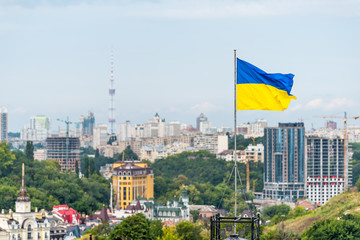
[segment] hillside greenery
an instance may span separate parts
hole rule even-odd
[[[148,220],[143,214],[139,213],[128,217],[119,224],[114,227],[110,226],[108,222],[103,222],[99,225],[85,232],[81,239],[85,240],[90,239],[91,234],[94,238],[92,239],[105,240],[115,240],[119,239],[136,240],[142,239],[145,240],[195,240],[204,240],[209,239],[210,233],[209,226],[202,221],[201,220],[195,223],[187,221],[182,221],[175,226],[167,227],[163,227],[161,220]]]
[[[291,236],[295,239],[359,239],[360,213],[360,194],[355,188],[350,191],[350,190],[332,198],[324,205],[312,211],[306,211],[303,208],[297,207],[284,216],[279,218],[276,221],[276,215],[270,220],[274,223],[264,229],[264,233],[261,239],[287,239],[285,238],[277,238],[280,236]],[[319,236],[324,236],[324,238],[315,238]]]
[[[173,199],[175,196],[179,196],[183,186],[185,185],[188,192],[191,204],[200,204],[213,205],[219,208],[223,208],[231,212],[233,211],[234,197],[234,173],[230,176],[234,166],[234,162],[227,162],[224,160],[216,159],[215,155],[205,151],[199,151],[197,152],[185,152],[162,159],[158,159],[151,166],[153,169],[155,177],[155,183],[154,190],[157,201],[165,202],[169,199]],[[261,191],[263,187],[263,164],[259,162],[257,163],[250,163],[250,180],[252,188],[252,181],[256,179],[255,191]],[[246,167],[244,163],[238,163],[238,169],[241,179],[241,185],[238,179],[238,186],[242,193],[246,186]],[[246,194],[239,194],[239,198],[238,211],[241,211],[247,207],[245,200],[250,200],[253,196],[248,193]]]
[[[360,143],[350,143],[349,145],[353,152],[352,161],[352,183],[354,186],[359,178],[360,174]]]
[[[0,146],[0,209],[14,209],[15,202],[21,185],[21,171],[22,163],[25,163],[25,181],[28,194],[31,199],[33,211],[35,208],[51,210],[53,205],[66,204],[80,212],[89,213],[90,209],[94,210],[101,209],[103,203],[107,205],[109,201],[110,187],[110,182],[104,178],[96,174],[89,175],[89,178],[79,178],[76,174],[69,171],[61,172],[59,164],[55,161],[41,161],[33,160],[32,155],[28,153],[28,159],[21,151],[10,151],[8,143],[2,142]]]

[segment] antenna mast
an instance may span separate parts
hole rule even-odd
[[[114,128],[115,120],[114,114],[115,110],[114,105],[114,97],[115,93],[114,82],[114,73],[113,69],[114,65],[114,60],[113,51],[111,52],[110,71],[110,80],[109,99],[109,117],[108,121],[110,125],[110,134],[115,134]]]

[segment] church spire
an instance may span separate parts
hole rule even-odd
[[[27,191],[25,187],[25,171],[24,162],[22,165],[22,184],[20,190],[19,197],[17,199],[18,202],[29,202],[30,200],[30,199],[27,195]]]

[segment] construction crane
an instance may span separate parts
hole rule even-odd
[[[255,184],[258,179],[254,179],[256,180],[253,180],[253,185],[252,194],[254,194],[255,190]]]
[[[312,117],[325,118],[331,118],[344,119],[344,189],[347,189],[348,183],[348,172],[347,167],[348,155],[347,150],[348,152],[347,143],[348,139],[347,138],[347,119],[355,119],[355,120],[359,118],[359,116],[354,116],[348,117],[346,112],[344,112],[344,117],[340,116],[322,116],[316,115]]]
[[[250,173],[249,175],[250,170],[249,163],[249,159],[246,159],[246,180],[247,178],[246,188],[249,193],[250,189],[250,175],[249,177]],[[251,138],[253,142],[253,146],[255,146],[255,139],[256,138],[252,137]]]

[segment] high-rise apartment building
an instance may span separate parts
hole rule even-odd
[[[181,126],[180,122],[177,122],[173,121],[175,122],[170,122],[170,123],[165,125],[165,137],[173,137],[180,136],[180,130]]]
[[[94,129],[93,144],[93,148],[95,149],[101,146],[105,146],[107,143],[109,139],[109,137],[107,131],[107,125],[105,124],[103,124],[98,126]]]
[[[333,139],[310,136],[306,138],[307,165],[306,194],[309,199],[319,205],[323,205],[332,197],[344,192],[344,140],[339,138]],[[351,184],[351,177],[349,173],[349,184]],[[351,169],[351,166],[347,165],[349,170]]]
[[[200,122],[198,131],[200,131],[202,133],[210,133],[212,128],[211,126],[211,122],[207,121],[204,121]]]
[[[119,124],[119,140],[122,141],[126,141],[131,139],[132,135],[132,129],[130,121],[129,120],[124,123]]]
[[[51,122],[49,118],[45,116],[41,115],[37,116],[34,116],[30,118],[30,124],[25,126],[21,131],[21,139],[25,140],[38,141],[45,141],[47,137],[51,136]]]
[[[123,162],[117,162],[113,164],[113,175],[112,179],[113,183],[113,187],[116,201],[116,207],[124,209],[132,202],[140,198],[146,198],[148,201],[154,197],[154,176],[152,168],[148,167],[147,163],[142,162],[138,161],[125,161]]]
[[[279,127],[265,127],[264,132],[264,191],[263,189],[264,198],[279,199],[286,201],[292,201],[298,198],[303,198],[305,191],[305,132],[304,123],[279,123]]]
[[[87,116],[83,118],[82,125],[82,135],[94,136],[93,135],[95,124],[95,118],[94,113],[90,112],[89,111]]]
[[[69,137],[68,140],[68,148],[67,145],[67,138],[65,137],[49,137],[46,139],[47,151],[47,159],[59,160],[58,161],[61,167],[61,170],[68,169],[75,171],[75,165],[77,161],[80,170],[80,143],[79,138],[75,137]]]
[[[194,136],[194,148],[197,150],[203,150],[211,152],[209,153],[217,154],[224,151],[224,150],[228,150],[228,137],[227,135],[209,134],[200,134],[202,135],[198,135]]]
[[[250,134],[253,136],[263,136],[264,132],[264,128],[267,127],[267,120],[261,119],[260,120],[256,120],[256,121],[251,123],[250,126]]]
[[[50,120],[48,117],[44,116],[37,116],[35,117],[31,117],[30,120],[30,128],[36,130],[36,140],[45,141],[48,136],[49,138],[50,134]]]
[[[0,107],[0,142],[7,141],[8,141],[8,116],[7,109],[4,107]]]
[[[199,132],[200,130],[200,123],[202,122],[206,122],[208,120],[206,116],[205,116],[202,112],[196,120],[196,127]]]
[[[156,113],[153,119],[149,120],[148,121],[148,122],[144,124],[144,137],[148,138],[159,137],[165,137],[165,119],[161,119],[158,113]]]

